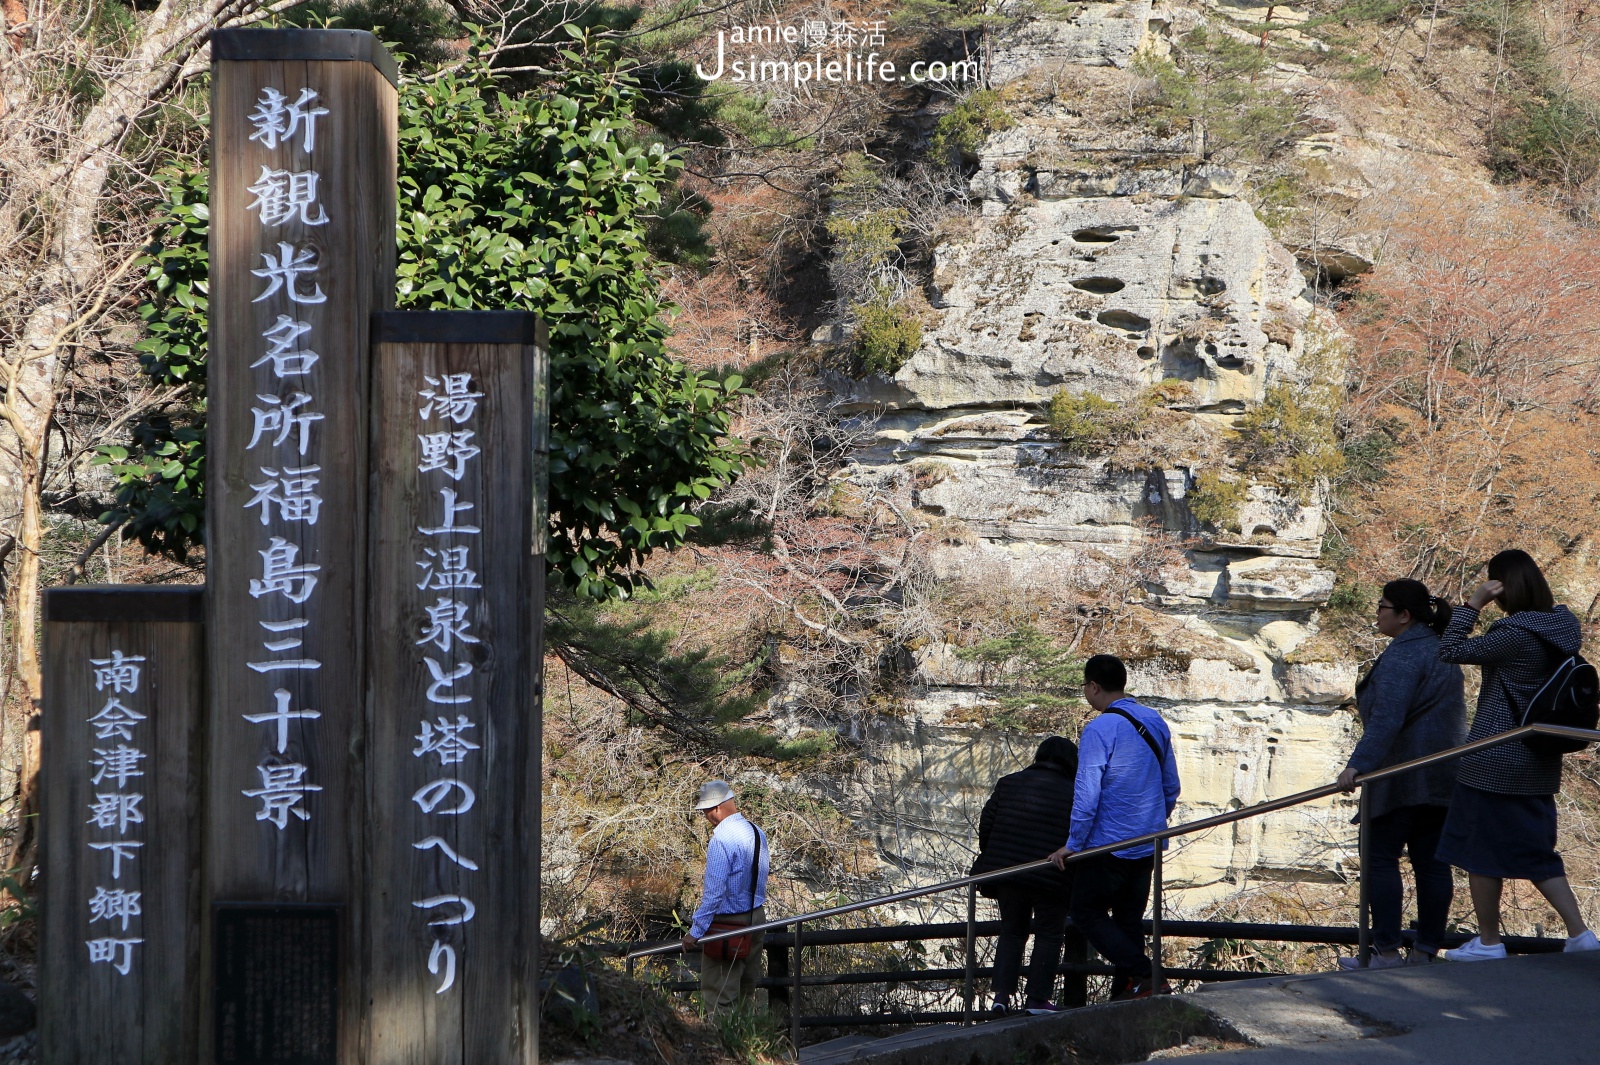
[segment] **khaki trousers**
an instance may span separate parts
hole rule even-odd
[[[757,983],[762,974],[765,932],[753,933],[750,952],[745,958],[736,960],[716,960],[702,953],[700,963],[702,1002],[707,1014],[732,1009],[740,1000],[753,1001]],[[718,915],[720,917],[747,918],[751,925],[765,922],[764,906],[742,914]]]

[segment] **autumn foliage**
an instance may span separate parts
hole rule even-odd
[[[1359,459],[1346,528],[1356,570],[1375,581],[1411,574],[1452,595],[1474,580],[1484,559],[1507,545],[1527,548],[1562,577],[1565,562],[1569,596],[1594,580],[1579,572],[1593,545],[1600,488],[1600,413],[1597,409],[1597,340],[1600,336],[1600,234],[1577,227],[1537,204],[1507,198],[1480,202],[1436,195],[1403,203],[1392,219],[1381,265],[1362,286],[1348,322],[1356,338],[1346,448]],[[1573,599],[1573,608],[1583,613],[1592,595]]]

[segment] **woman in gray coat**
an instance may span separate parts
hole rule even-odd
[[[1431,596],[1420,581],[1405,579],[1386,583],[1377,605],[1377,629],[1392,640],[1357,687],[1357,710],[1365,731],[1338,782],[1350,792],[1356,776],[1462,744],[1467,732],[1462,670],[1439,659],[1440,637],[1452,616],[1449,605]],[[1402,884],[1399,864],[1402,851],[1407,850],[1416,883],[1418,921],[1411,962],[1435,961],[1445,929],[1453,893],[1451,869],[1434,857],[1455,781],[1457,764],[1451,761],[1368,784],[1368,850],[1362,876],[1368,878],[1374,947],[1368,963],[1371,968],[1402,966]],[[1359,958],[1340,958],[1342,968],[1360,968]]]

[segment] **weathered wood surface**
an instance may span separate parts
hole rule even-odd
[[[42,832],[43,885],[39,986],[41,1058],[49,1065],[165,1065],[196,1060],[200,968],[199,824],[204,663],[201,587],[145,588],[53,588],[44,595],[44,664]],[[92,960],[88,942],[101,941],[100,960]]]
[[[354,32],[238,30],[216,34],[213,55],[208,524],[210,692],[205,901],[327,902],[348,905],[343,958],[359,956],[354,934],[364,893],[361,678],[363,673],[370,314],[393,304],[397,100],[376,42]],[[340,1016],[359,1017],[367,999],[359,967],[346,965]],[[341,1029],[341,1062],[361,1061],[357,1024]],[[207,1010],[201,1060],[210,1061],[216,1046]],[[305,116],[319,108],[311,140]],[[303,202],[314,173],[315,203]]]
[[[379,316],[374,379],[372,553],[368,671],[371,885],[366,939],[373,982],[369,1061],[374,1065],[518,1065],[537,1061],[539,881],[540,705],[543,561],[533,536],[547,394],[543,336],[530,315],[463,315],[389,314]],[[481,394],[447,412],[439,405],[447,390]],[[486,335],[516,340],[498,344],[445,341]]]

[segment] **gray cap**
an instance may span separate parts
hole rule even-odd
[[[734,791],[727,782],[720,780],[713,780],[702,785],[698,791],[695,803],[695,809],[701,811],[716,807],[735,797]]]

